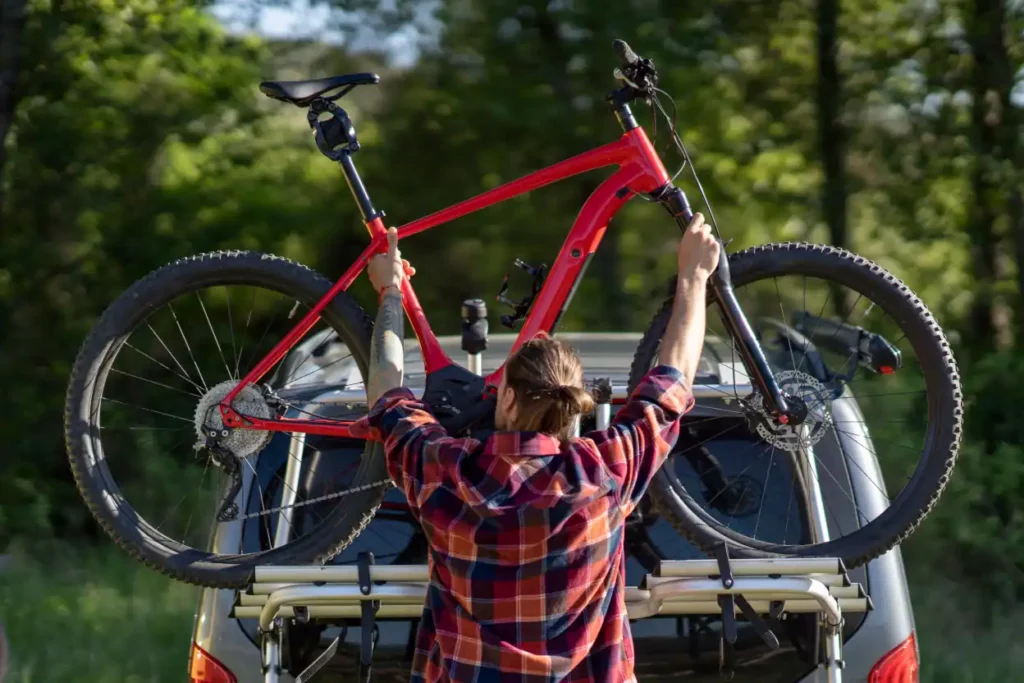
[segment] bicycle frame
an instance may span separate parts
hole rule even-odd
[[[525,341],[542,332],[551,332],[568,305],[588,263],[602,240],[608,223],[634,193],[646,193],[666,185],[671,180],[643,128],[635,127],[623,134],[618,140],[537,171],[397,228],[400,240],[556,182],[599,168],[617,166],[618,170],[602,182],[583,205],[527,316],[512,348],[513,352]],[[242,387],[259,382],[299,341],[315,324],[321,313],[340,292],[347,290],[366,267],[371,256],[386,251],[386,227],[380,215],[364,215],[371,242],[328,292],[296,325],[239,383],[223,400],[221,408],[224,424],[229,427],[347,437],[351,436],[348,422],[295,418],[266,420],[238,415],[229,405]],[[425,372],[429,374],[453,363],[441,347],[417,298],[411,279],[405,279],[402,288],[404,308],[422,350]],[[487,385],[498,386],[504,364],[486,378]],[[366,197],[361,182],[355,183],[347,172],[354,194]]]
[[[671,185],[671,180],[643,128],[638,126],[626,102],[620,102],[614,111],[625,133],[615,141],[545,168],[397,228],[400,240],[564,179],[611,165],[619,167],[586,200],[526,317],[511,352],[541,332],[551,332],[569,304],[586,267],[603,238],[609,221],[635,193],[657,193],[683,228],[692,215],[683,193]],[[315,324],[323,310],[361,274],[374,254],[386,252],[386,228],[380,214],[374,208],[351,159],[351,152],[345,151],[338,158],[371,238],[370,244],[316,305],[297,324],[243,379],[222,401],[219,407],[225,427],[312,434],[344,438],[351,437],[350,422],[299,418],[262,419],[238,414],[230,404],[245,385],[258,383]],[[736,337],[757,384],[770,405],[785,409],[785,402],[751,330],[733,295],[724,251],[711,286],[720,303],[727,326]],[[429,375],[454,363],[443,351],[417,299],[412,282],[407,278],[402,285],[403,307],[421,347],[425,373]],[[491,388],[498,386],[505,363],[485,378],[485,386]]]

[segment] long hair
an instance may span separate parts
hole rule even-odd
[[[506,364],[506,385],[515,392],[516,416],[512,427],[519,431],[531,431],[545,433],[564,440],[570,438],[575,417],[593,410],[594,400],[583,387],[583,371],[581,362],[572,348],[561,342],[545,336],[540,336],[524,343]]]

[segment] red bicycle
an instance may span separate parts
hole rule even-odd
[[[359,145],[353,124],[336,102],[356,86],[379,82],[375,74],[352,74],[310,81],[261,83],[265,95],[305,108],[320,151],[341,166],[370,235],[370,244],[335,284],[291,260],[245,251],[209,253],[176,261],[137,281],[106,310],[84,343],[73,367],[66,404],[66,436],[71,464],[79,488],[94,516],[119,544],[146,563],[174,577],[206,586],[242,586],[256,564],[317,562],[336,554],[365,529],[390,485],[379,444],[367,444],[362,458],[341,470],[329,489],[313,489],[297,474],[271,483],[256,477],[252,462],[276,434],[291,440],[351,439],[349,426],[365,408],[365,385],[372,321],[346,291],[384,244],[386,228],[352,161]],[[905,285],[876,265],[838,248],[789,242],[723,256],[710,287],[709,304],[717,310],[747,385],[736,379],[716,410],[740,415],[765,444],[765,477],[777,470],[776,451],[795,463],[822,439],[844,433],[831,406],[849,396],[850,384],[861,377],[872,387],[895,376],[903,393],[916,393],[922,446],[914,451],[907,484],[883,515],[810,544],[757,538],[757,525],[734,529],[725,513],[768,509],[763,489],[760,502],[739,490],[695,491],[666,466],[651,487],[656,510],[699,545],[727,542],[735,555],[828,555],[858,563],[886,551],[915,526],[935,503],[952,468],[960,439],[961,393],[955,364],[946,339],[926,307]],[[563,179],[598,168],[617,167],[585,202],[550,270],[532,268],[533,294],[514,304],[506,323],[523,323],[514,347],[540,332],[554,331],[614,215],[637,196],[663,205],[680,228],[689,223],[692,209],[629,108],[637,99],[648,103],[669,121],[672,138],[686,165],[690,159],[661,103],[655,66],[616,40],[622,65],[615,73],[621,84],[607,99],[624,133],[619,139],[399,227],[402,239]],[[421,348],[426,377],[423,395],[453,436],[488,425],[501,369],[482,378],[453,363],[441,348],[408,280],[403,287],[405,309]],[[239,513],[251,496],[259,496],[261,524],[244,531],[275,539],[282,523],[311,530],[249,555],[219,555],[206,550],[211,509],[218,524],[239,524],[253,516]],[[769,344],[760,322],[752,327],[738,298],[754,284],[772,283],[780,299],[766,310],[787,320],[784,304],[804,317]],[[632,385],[656,362],[658,345],[668,319],[670,300],[655,318],[639,346],[632,370]],[[315,403],[308,376],[329,367],[340,386],[337,400]],[[860,295],[833,299],[838,316],[823,315],[839,286]],[[282,362],[303,340],[312,339],[304,358]],[[786,470],[805,487],[808,465],[793,465]],[[286,488],[294,493],[286,515],[274,502]],[[824,299],[806,288],[809,278],[823,282]],[[789,277],[803,282],[803,307],[796,285],[778,285]],[[112,456],[122,448],[128,459],[116,468]],[[211,471],[227,480],[206,486]],[[914,367],[905,360],[910,351],[920,360]],[[265,340],[280,339],[266,352]],[[716,506],[719,495],[733,502]]]

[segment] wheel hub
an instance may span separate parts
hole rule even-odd
[[[786,424],[768,414],[762,395],[756,394],[751,401],[751,407],[756,413],[756,431],[767,443],[779,449],[792,452],[812,447],[822,439],[832,425],[831,394],[822,383],[807,373],[794,370],[788,370],[776,374],[776,380],[788,403],[792,403],[792,412]]]
[[[219,406],[225,397],[238,385],[237,381],[227,380],[214,386],[199,400],[194,417],[194,423],[199,446],[204,446],[212,439],[223,449],[240,459],[256,454],[266,447],[272,437],[269,431],[249,429],[229,429],[225,427]],[[242,415],[266,420],[272,418],[272,410],[259,389],[253,385],[246,385],[233,400],[231,405],[234,410]]]

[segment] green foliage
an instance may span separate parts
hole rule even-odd
[[[910,546],[909,552],[922,563],[939,562],[954,576],[961,576],[997,595],[1019,596],[1024,589],[1024,514],[1019,503],[1024,497],[1024,429],[1016,409],[1024,398],[1024,359],[1017,353],[992,354],[975,364],[965,379],[965,389],[968,397],[965,442],[955,472],[939,505]]]
[[[0,619],[10,643],[12,661],[4,683],[76,683],[80,681],[116,681],[128,683],[170,683],[185,680],[197,592],[196,588],[169,580],[110,547],[94,550],[59,546],[34,549],[34,555],[18,553],[0,576]]]
[[[615,138],[620,131],[601,98],[614,86],[612,38],[624,38],[659,66],[661,87],[675,98],[679,126],[726,237],[738,248],[774,240],[828,240],[820,199],[823,176],[818,125],[815,3],[624,0],[620,2],[333,0],[343,30],[419,36],[420,59],[407,70],[381,68],[382,58],[306,43],[271,43],[229,36],[205,12],[207,3],[178,0],[29,0],[14,123],[7,138],[0,226],[0,371],[8,402],[0,424],[10,443],[0,463],[0,548],[17,535],[96,533],[70,480],[60,428],[62,399],[74,353],[104,307],[137,278],[174,259],[216,248],[241,248],[280,253],[336,276],[362,251],[367,239],[339,172],[313,149],[302,111],[261,97],[254,88],[263,77],[296,78],[368,70],[382,71],[383,83],[345,97],[364,146],[356,159],[376,204],[396,226]],[[1010,1],[988,15],[972,0],[843,0],[838,27],[850,247],[892,270],[920,294],[953,336],[968,395],[967,434],[960,463],[935,513],[904,548],[913,566],[935,565],[995,594],[1018,593],[1023,586],[1024,540],[1019,501],[1024,497],[1024,434],[1015,410],[1024,397],[1019,275],[1024,229],[1011,204],[1021,185],[1021,122],[1024,4]],[[33,653],[16,661],[14,680],[166,680],[180,678],[183,651],[164,662],[168,632],[178,641],[192,603],[178,588],[164,594],[146,569],[98,557],[46,586],[29,565],[4,582],[0,606],[17,650]],[[515,257],[549,264],[601,172],[574,178],[413,238],[402,248],[417,267],[417,289],[437,332],[455,332],[459,300],[494,294]],[[634,199],[614,221],[563,323],[563,330],[643,330],[674,267],[675,227],[660,208]],[[929,618],[946,612],[928,592],[915,595],[928,666],[923,680],[1009,680],[995,656],[1010,647],[991,638],[974,638],[965,670]],[[83,642],[122,642],[103,630],[110,606],[130,614],[143,642],[103,661],[54,658],[46,649],[56,628]],[[864,402],[876,442],[909,440],[921,418],[921,405]],[[30,611],[49,592],[57,614],[73,611],[81,618],[50,624]],[[662,124],[656,143],[674,173],[678,162]],[[916,453],[904,448],[885,468],[905,472]],[[687,169],[679,177],[695,206],[704,208]],[[649,112],[638,102],[634,111],[651,132]],[[374,303],[361,281],[354,291],[370,308]],[[995,57],[1010,65],[1009,75],[989,66]],[[978,308],[995,329],[979,332]],[[910,388],[921,378],[898,376]]]
[[[197,3],[169,0],[34,2],[29,3],[17,110],[3,173],[3,239],[0,243],[0,370],[11,407],[0,419],[0,430],[19,437],[0,464],[0,542],[16,533],[47,528],[68,534],[91,528],[69,480],[59,429],[61,399],[76,348],[105,306],[133,280],[173,259],[215,248],[246,248],[281,253],[336,276],[362,250],[367,240],[338,171],[312,148],[302,111],[258,96],[254,86],[263,76],[299,77],[379,68],[381,59],[308,44],[274,44],[226,35]],[[438,3],[335,1],[350,29],[357,18],[380,33],[440,27],[422,42],[418,63],[403,71],[386,69],[379,88],[361,88],[345,99],[364,146],[356,159],[376,204],[393,224],[403,223],[608,141],[620,133],[602,98],[614,86],[612,38],[624,37],[659,66],[661,87],[675,98],[679,124],[725,236],[738,248],[776,239],[828,240],[819,198],[823,176],[816,125],[817,31],[813,5],[789,0],[760,3],[706,3],[647,0],[613,3],[442,0]],[[1016,534],[1012,501],[1018,496],[1015,419],[997,399],[1019,393],[1012,382],[1024,373],[1012,352],[984,359],[996,343],[972,333],[978,297],[1002,307],[1000,335],[1011,337],[1018,300],[1013,224],[1004,196],[1018,179],[1009,143],[1021,129],[1016,109],[991,113],[1007,149],[981,149],[971,93],[978,64],[964,29],[979,22],[966,0],[851,0],[840,5],[838,65],[844,79],[843,102],[851,247],[890,268],[923,296],[946,328],[971,342],[956,348],[972,396],[964,460],[932,526],[963,544],[989,533]],[[550,264],[583,202],[604,176],[592,172],[412,238],[404,252],[416,263],[419,294],[438,333],[457,330],[457,302],[469,296],[491,297],[514,257]],[[563,330],[643,330],[672,270],[676,228],[660,208],[634,199],[613,223],[563,323]],[[995,272],[980,269],[978,220],[971,207],[988,206],[997,251]],[[1023,22],[1018,2],[1007,6],[1002,30],[1016,36]],[[656,145],[674,171],[678,162],[662,124]],[[1007,40],[1007,57],[1018,70],[1024,57],[1019,44]],[[695,205],[703,208],[687,168],[679,177]],[[978,194],[977,168],[991,170]],[[637,117],[646,124],[650,113],[637,102]],[[364,282],[354,292],[370,306]]]

